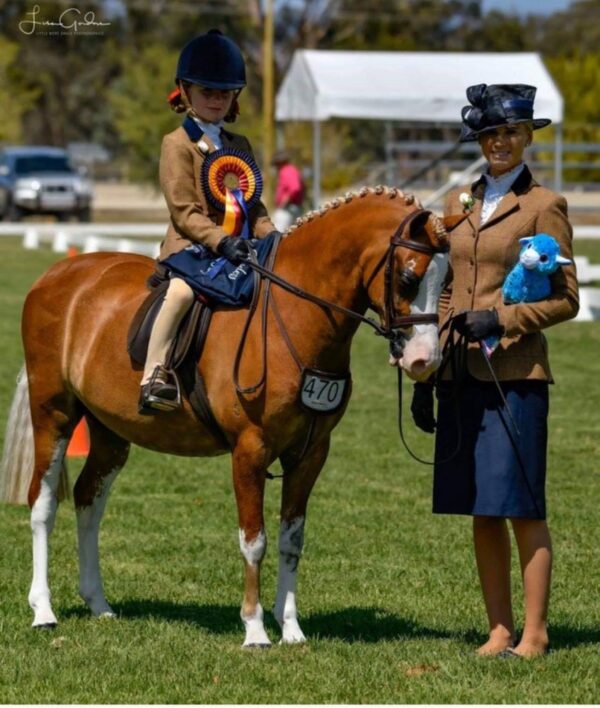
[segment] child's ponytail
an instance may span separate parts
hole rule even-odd
[[[177,113],[184,113],[187,109],[183,99],[181,87],[179,86],[168,95],[167,100],[172,110]]]
[[[238,99],[239,93],[241,93],[241,89],[237,91],[231,105],[230,109],[226,115],[223,120],[228,123],[232,123],[235,122],[240,113],[240,109]]]

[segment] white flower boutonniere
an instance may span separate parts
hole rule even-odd
[[[474,203],[474,198],[471,193],[464,192],[459,195],[459,201],[463,207],[463,211],[471,211],[473,207]]]
[[[204,140],[200,139],[197,143],[197,146],[200,151],[205,154],[209,152],[209,146]]]

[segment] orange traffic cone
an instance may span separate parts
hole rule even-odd
[[[67,257],[74,257],[78,255],[78,250],[76,247],[72,246],[70,248],[69,246],[67,253]]]
[[[88,456],[90,449],[89,430],[84,416],[74,430],[66,452],[67,457]]]

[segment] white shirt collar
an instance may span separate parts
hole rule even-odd
[[[521,163],[508,172],[496,178],[493,177],[487,173],[483,173],[486,182],[481,213],[480,225],[485,224],[492,215],[503,198],[510,190],[512,186],[525,167],[525,163]]]
[[[222,148],[221,130],[224,124],[224,120],[217,123],[211,123],[205,122],[193,115],[193,120],[200,128],[212,141],[217,149]]]
[[[514,182],[524,169],[525,164],[521,162],[518,165],[508,172],[503,174],[498,177],[493,177],[488,173],[484,173],[484,177],[486,181],[486,188],[490,188],[497,192],[503,192],[505,195],[509,190]]]

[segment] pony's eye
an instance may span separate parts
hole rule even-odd
[[[540,257],[540,261],[543,262],[547,262],[548,260],[548,256],[544,254],[543,253]]]

